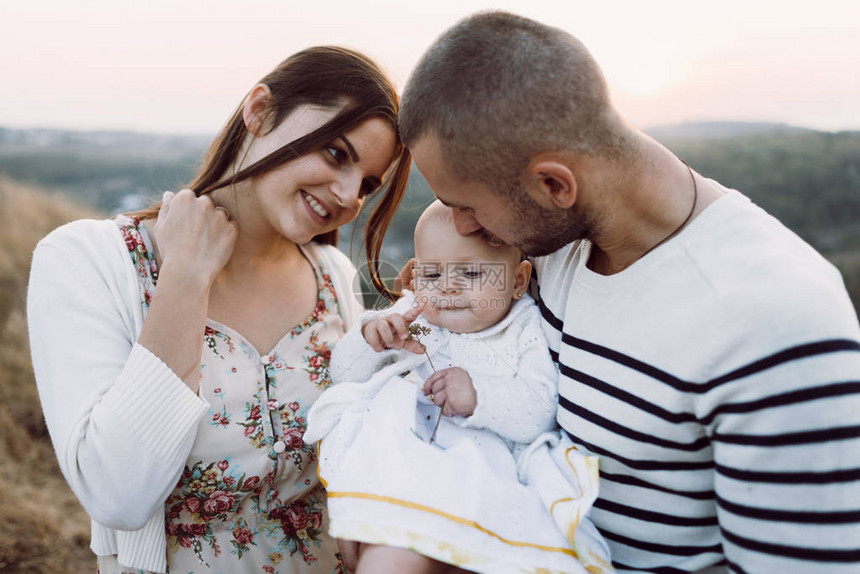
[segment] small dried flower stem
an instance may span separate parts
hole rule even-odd
[[[426,350],[426,346],[424,352],[424,353],[433,371],[436,372],[436,370]]]
[[[421,342],[420,337],[429,335],[432,330],[428,327],[414,323],[408,327],[409,336],[406,338],[415,340],[423,345]],[[433,371],[437,372],[426,350],[426,345],[425,348],[424,353]]]
[[[409,334],[408,339],[413,339],[422,344],[420,338],[420,337],[429,335],[431,332],[431,328],[414,323],[408,327]],[[429,445],[433,443],[442,417],[442,408],[437,405],[438,413],[435,425],[429,441]],[[428,353],[425,345],[424,353],[427,358],[429,364],[434,373],[437,372]]]

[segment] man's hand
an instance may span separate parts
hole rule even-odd
[[[452,367],[437,371],[426,380],[422,389],[425,396],[429,396],[436,405],[442,407],[444,416],[469,416],[473,414],[477,404],[477,397],[471,377],[466,371],[458,367]]]
[[[403,349],[418,354],[424,353],[425,349],[423,345],[416,340],[409,338],[409,326],[420,314],[424,308],[423,304],[409,310],[403,314],[393,313],[385,317],[369,322],[363,326],[362,333],[365,339],[374,351],[380,352],[387,349]]]

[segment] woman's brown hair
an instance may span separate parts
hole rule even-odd
[[[239,105],[225,126],[211,144],[199,172],[188,186],[199,196],[264,174],[290,161],[322,148],[365,120],[378,117],[388,121],[396,133],[399,98],[390,82],[376,64],[360,53],[345,48],[324,46],[306,49],[286,59],[259,82],[271,89],[266,126],[271,130],[278,126],[288,114],[301,105],[317,105],[342,109],[334,118],[321,127],[287,144],[251,165],[231,174],[228,169],[236,163],[248,132],[243,116],[243,103]],[[380,279],[379,258],[385,232],[404,194],[411,164],[411,157],[398,135],[394,160],[382,189],[376,193],[375,207],[366,224],[364,238],[365,252],[373,286],[388,297],[392,295]],[[156,217],[162,204],[158,203],[129,215],[142,219]],[[338,233],[336,229],[313,238],[319,242],[336,246]]]

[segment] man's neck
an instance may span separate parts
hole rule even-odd
[[[636,158],[624,163],[607,181],[600,196],[593,198],[593,207],[599,215],[600,224],[592,233],[593,248],[588,264],[589,268],[600,274],[609,275],[622,271],[679,233],[706,207],[721,194],[694,172],[668,150],[642,134],[641,148]]]

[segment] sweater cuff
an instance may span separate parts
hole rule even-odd
[[[473,387],[476,393],[476,408],[470,416],[464,418],[462,422],[462,426],[476,428],[489,428],[493,421],[493,407],[489,392],[483,382],[473,379]]]
[[[103,404],[117,414],[131,434],[159,458],[171,463],[187,456],[187,439],[209,406],[207,402],[196,394],[158,357],[142,345],[135,343],[123,369],[115,384],[105,396]]]

